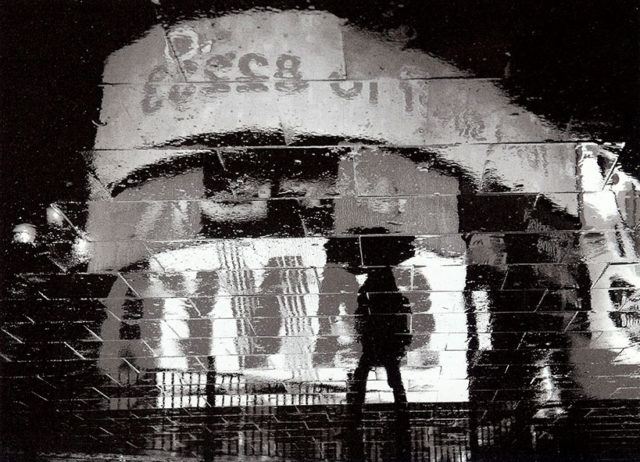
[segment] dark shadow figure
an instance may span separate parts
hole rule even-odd
[[[367,275],[365,282],[358,290],[355,326],[358,339],[362,346],[362,354],[355,370],[349,377],[347,387],[347,402],[351,411],[358,415],[365,400],[367,379],[370,371],[375,367],[385,367],[388,383],[393,390],[395,403],[405,408],[407,403],[406,393],[401,379],[400,364],[412,339],[410,332],[410,319],[411,311],[408,299],[400,293],[393,272],[393,268],[415,255],[414,236],[375,236],[371,234],[384,234],[388,231],[383,228],[362,228],[349,230],[362,236],[356,243],[342,239],[330,239],[325,245],[327,256],[327,262],[343,264],[349,273]]]
[[[366,460],[365,440],[366,428],[360,429],[368,376],[371,370],[376,367],[385,367],[388,384],[393,391],[396,413],[393,427],[385,433],[391,438],[392,460],[403,461],[410,461],[410,431],[406,392],[401,375],[400,364],[412,339],[410,332],[410,306],[407,298],[399,292],[391,267],[390,266],[366,269],[367,279],[358,292],[355,329],[362,347],[362,354],[355,370],[348,379],[347,400],[348,419],[346,437],[348,455],[347,459],[354,462]]]
[[[325,246],[327,253],[327,262],[342,264],[345,270],[354,275],[366,275],[367,279],[358,291],[355,326],[357,337],[362,346],[362,353],[355,371],[348,378],[343,438],[345,459],[353,462],[366,460],[368,434],[373,430],[367,425],[361,426],[369,372],[375,367],[385,367],[388,383],[393,390],[396,407],[395,418],[383,433],[389,437],[389,457],[383,460],[410,460],[411,442],[406,392],[401,377],[400,364],[412,339],[410,332],[410,319],[411,311],[408,299],[400,293],[393,272],[393,268],[415,255],[414,236],[374,236],[368,234],[384,234],[386,230],[379,228],[350,230],[362,236],[356,240],[340,238],[329,239]],[[352,284],[348,288],[358,287],[354,276]]]
[[[394,430],[388,433],[393,439],[392,444],[395,448],[395,460],[409,460],[410,453],[409,418],[407,411],[407,396],[400,371],[400,363],[411,341],[409,318],[411,311],[408,300],[399,291],[390,266],[367,269],[367,279],[358,292],[358,307],[356,311],[356,331],[362,347],[362,355],[355,370],[348,379],[347,400],[348,424],[347,429],[348,459],[354,461],[366,460],[364,445],[366,429],[359,430],[365,398],[369,373],[375,367],[384,367],[387,373],[387,382],[392,389],[396,408],[396,424]]]
[[[386,267],[366,269],[367,279],[358,292],[358,307],[356,311],[356,331],[362,347],[362,356],[350,380],[347,401],[356,411],[364,404],[367,379],[370,371],[375,367],[385,367],[388,384],[392,388],[396,405],[405,406],[407,402],[406,393],[401,377],[400,364],[412,339],[410,332],[409,316],[411,312],[408,300],[399,291],[391,267]]]

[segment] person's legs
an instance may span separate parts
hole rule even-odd
[[[406,392],[402,380],[400,370],[400,358],[393,358],[385,362],[385,367],[387,375],[387,379],[388,385],[392,388],[394,396],[394,400],[396,404],[407,404]]]
[[[345,421],[344,441],[346,446],[346,460],[355,462],[364,460],[363,430],[359,428],[362,420],[362,415],[366,392],[366,385],[369,372],[371,368],[371,362],[367,355],[363,353],[355,370],[348,378],[347,383],[347,418]]]
[[[361,406],[364,404],[366,392],[366,386],[369,373],[371,369],[371,363],[366,353],[363,353],[359,361],[358,365],[349,381],[347,389],[347,403],[354,405]]]

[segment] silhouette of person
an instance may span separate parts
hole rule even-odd
[[[372,368],[381,366],[385,368],[389,385],[393,391],[395,403],[401,405],[407,402],[406,393],[401,377],[400,362],[412,340],[409,325],[410,306],[408,300],[400,293],[390,266],[366,269],[367,279],[358,291],[358,306],[356,312],[356,332],[362,347],[362,355],[352,376],[347,398],[349,404],[359,407],[364,403],[365,399],[367,378]]]

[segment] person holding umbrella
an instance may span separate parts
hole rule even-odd
[[[399,292],[392,267],[414,256],[413,236],[382,236],[367,236],[368,245],[363,246],[361,255],[348,255],[330,238],[325,246],[328,261],[347,263],[348,272],[367,276],[365,280],[358,290],[355,327],[357,338],[362,347],[362,353],[354,372],[349,374],[347,396],[347,402],[355,408],[359,408],[364,404],[367,379],[370,371],[375,367],[385,367],[388,385],[392,388],[396,404],[403,405],[407,403],[406,392],[401,378],[400,363],[412,341],[410,330],[410,318],[411,310],[408,299]],[[385,234],[386,229],[369,228],[356,230],[360,235]]]

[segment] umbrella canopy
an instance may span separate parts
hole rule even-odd
[[[367,270],[362,266],[395,266],[415,256],[414,236],[383,236],[377,235],[363,238],[362,254],[358,244],[339,238],[329,238],[325,244],[327,263],[344,264],[353,274],[363,274]],[[363,234],[373,233],[378,234],[382,230],[374,228],[358,230]]]

